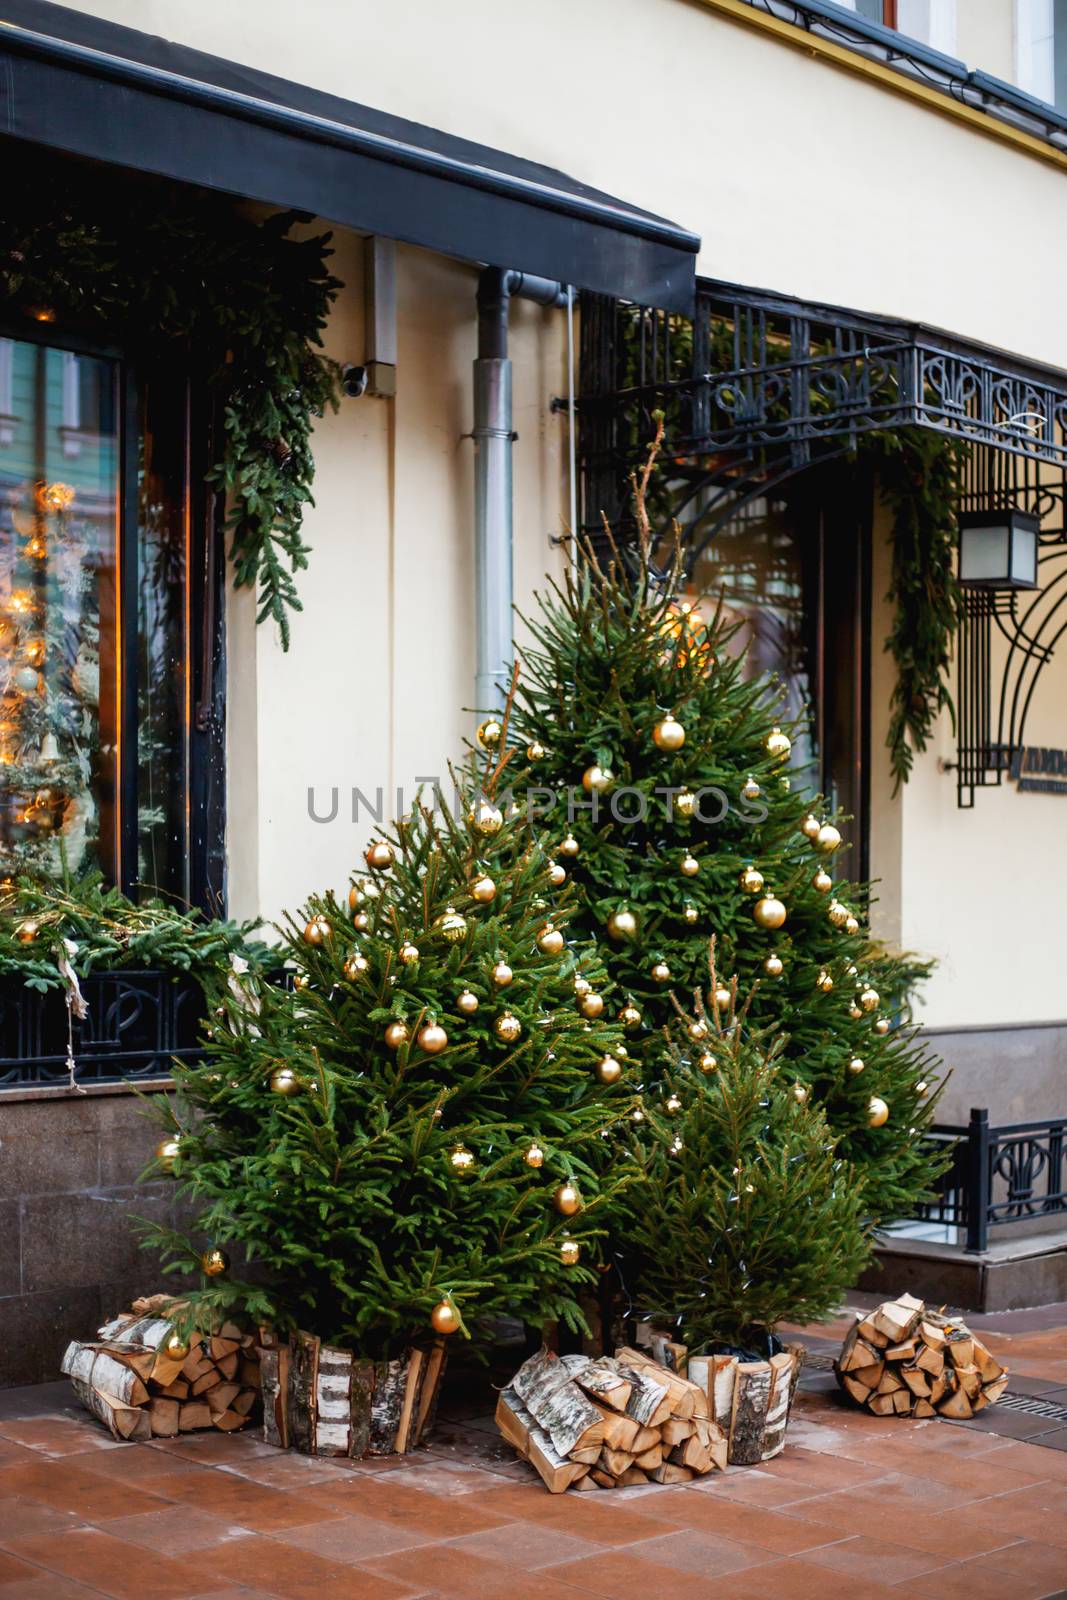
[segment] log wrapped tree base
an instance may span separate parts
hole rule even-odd
[[[772,1458],[782,1451],[804,1353],[802,1346],[794,1345],[766,1360],[745,1361],[734,1355],[689,1355],[686,1365],[687,1375],[707,1393],[713,1417],[727,1437],[727,1460],[730,1465],[754,1465]]]
[[[210,1428],[231,1432],[247,1424],[259,1401],[260,1373],[253,1336],[231,1322],[223,1322],[216,1333],[194,1333],[189,1337],[187,1354],[176,1354],[168,1345],[183,1308],[182,1302],[161,1294],[133,1302],[132,1309],[102,1326],[95,1342],[71,1341],[62,1359],[61,1370],[69,1376],[80,1399],[116,1438],[135,1441]]]
[[[1008,1373],[961,1321],[927,1309],[923,1302],[906,1294],[859,1318],[846,1337],[834,1370],[840,1385],[856,1403],[879,1416],[900,1415],[928,1418],[940,1415],[964,1421],[998,1399],[1007,1387]]]
[[[412,1346],[395,1359],[377,1362],[357,1357],[349,1351],[323,1344],[316,1336],[300,1332],[285,1341],[275,1339],[269,1330],[261,1329],[259,1350],[264,1396],[264,1437],[267,1443],[312,1455],[357,1458],[406,1452],[416,1447],[432,1422],[445,1365],[445,1340],[439,1339],[429,1346]]]
[[[592,1358],[578,1354],[560,1357],[545,1347],[523,1365],[499,1398],[495,1419],[503,1436],[537,1471],[550,1492],[622,1487],[650,1482],[680,1483],[726,1465],[726,1437],[712,1418],[707,1393],[637,1349],[622,1348],[613,1358]]]

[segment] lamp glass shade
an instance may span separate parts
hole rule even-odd
[[[1037,587],[1038,545],[1038,519],[1022,512],[993,510],[987,513],[963,515],[959,519],[959,580],[961,585],[1004,590]]]
[[[1014,585],[1036,586],[1037,580],[1038,548],[1038,535],[1036,526],[1025,526],[1017,524],[1014,529],[1011,556],[1011,574]]]

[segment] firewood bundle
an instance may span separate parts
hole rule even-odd
[[[119,1315],[99,1329],[96,1342],[71,1341],[64,1355],[60,1369],[69,1376],[80,1399],[119,1439],[141,1440],[212,1428],[227,1432],[239,1430],[249,1419],[259,1397],[260,1371],[253,1337],[231,1322],[223,1322],[216,1333],[193,1333],[185,1345],[175,1336],[175,1319],[180,1316],[181,1304],[164,1295],[135,1301],[130,1312]]]
[[[925,1419],[938,1415],[966,1420],[1001,1396],[1008,1383],[1008,1373],[961,1321],[927,1309],[923,1302],[907,1294],[858,1319],[846,1338],[835,1368],[839,1383],[855,1401],[877,1415],[909,1415]]]
[[[681,1483],[726,1465],[727,1441],[723,1429],[712,1419],[708,1392],[635,1349],[623,1348],[612,1358],[591,1358],[581,1355],[559,1356],[544,1348],[524,1364],[499,1398],[495,1419],[504,1438],[536,1469],[550,1492],[622,1487],[650,1482]]]

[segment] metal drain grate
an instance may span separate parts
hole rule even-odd
[[[1060,1403],[1006,1391],[996,1403],[999,1407],[1050,1420],[1067,1423],[1067,1406]]]

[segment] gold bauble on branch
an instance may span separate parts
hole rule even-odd
[[[398,1020],[393,1020],[384,1030],[384,1041],[390,1049],[398,1050],[409,1041],[410,1035],[409,1030],[405,1022]]]
[[[356,930],[361,932],[367,930],[370,920],[368,915],[365,911],[361,910],[353,916],[353,925]]]
[[[698,1064],[700,1071],[706,1074],[713,1072],[717,1069],[718,1065],[717,1058],[710,1051],[704,1051],[698,1059]]]
[[[787,912],[785,905],[776,897],[772,895],[766,895],[756,901],[753,907],[753,917],[759,927],[766,929],[775,930],[783,926],[786,920]]]
[[[446,1048],[449,1041],[445,1029],[438,1024],[430,1022],[424,1025],[420,1030],[417,1037],[417,1041],[421,1049],[427,1054],[436,1055]]]
[[[478,1009],[480,1000],[468,989],[464,989],[459,995],[456,1002],[458,1010],[465,1015],[473,1015]]]
[[[671,972],[669,967],[665,961],[659,961],[653,964],[651,971],[651,975],[654,981],[658,983],[666,983],[671,981]]]
[[[542,760],[546,753],[545,747],[538,741],[533,741],[527,747],[527,759],[531,762],[536,762]]]
[[[754,867],[749,865],[741,870],[739,877],[739,885],[744,893],[758,894],[764,888],[764,876]]]
[[[860,923],[854,914],[848,914],[843,930],[849,935],[854,936],[860,932]]]
[[[176,1361],[184,1361],[190,1354],[190,1343],[176,1331],[172,1331],[163,1341],[163,1352],[167,1358]]]
[[[352,954],[346,961],[343,968],[344,976],[351,981],[355,980],[368,970],[369,964],[367,958],[357,951]]]
[[[592,765],[583,771],[582,780],[583,788],[588,792],[604,793],[609,789],[614,781],[614,773],[608,768],[602,768],[598,765]]]
[[[683,917],[686,923],[691,925],[696,923],[699,919],[699,914],[697,906],[691,902],[686,902],[683,911]]]
[[[709,1030],[708,1024],[702,1018],[697,1018],[690,1022],[687,1027],[688,1037],[695,1042],[699,1042],[707,1037]]]
[[[865,1070],[865,1061],[860,1056],[854,1056],[849,1060],[848,1067],[849,1074],[858,1075]]]
[[[430,1320],[432,1328],[438,1335],[447,1336],[455,1334],[459,1329],[461,1324],[459,1315],[454,1306],[447,1300],[442,1300],[431,1311]]]
[[[854,1020],[858,1020],[864,1015],[859,1005],[854,1002],[849,1006],[849,1015]]]
[[[578,1241],[565,1237],[561,1242],[559,1248],[560,1261],[563,1265],[572,1266],[577,1264],[580,1256],[580,1246]]]
[[[842,835],[836,826],[831,823],[824,823],[819,829],[815,840],[818,849],[825,854],[829,854],[835,851],[842,844]]]
[[[309,920],[302,931],[305,942],[313,946],[321,946],[331,933],[331,925],[324,916],[318,915]]]
[[[683,788],[673,799],[673,810],[680,817],[687,820],[691,818],[695,812],[697,798],[694,792],[687,788]]]
[[[823,893],[827,893],[833,888],[833,878],[823,869],[819,869],[815,874],[812,880],[812,885],[816,891]]]
[[[691,854],[687,853],[682,859],[680,863],[680,870],[683,875],[691,877],[697,875],[700,869],[700,862]]]
[[[826,910],[828,919],[834,927],[843,928],[847,921],[849,914],[848,909],[839,902],[834,899]]]
[[[686,733],[684,728],[674,717],[671,711],[653,727],[653,741],[660,750],[670,753],[679,750],[685,743]]]
[[[884,1125],[889,1117],[889,1106],[882,1098],[875,1096],[870,1099],[868,1110],[868,1126],[873,1127],[879,1127]]]
[[[605,1003],[603,997],[594,991],[590,991],[580,996],[578,1002],[578,1008],[581,1014],[588,1020],[596,1020],[603,1012]]]
[[[513,981],[514,973],[510,965],[501,958],[495,963],[491,974],[494,984],[498,987],[505,987]]]
[[[607,931],[614,938],[621,940],[634,938],[638,930],[638,924],[637,919],[633,912],[623,907],[612,912],[607,921]]]
[[[489,801],[484,800],[477,803],[468,814],[468,822],[475,832],[486,837],[496,835],[503,826],[503,813]]]
[[[434,928],[447,943],[454,944],[460,942],[467,933],[468,925],[466,918],[456,910],[454,906],[449,905],[434,921]]]
[[[569,1180],[557,1187],[554,1193],[553,1200],[556,1208],[562,1215],[569,1216],[576,1215],[582,1208],[582,1202],[577,1188],[573,1181]]]
[[[462,1144],[458,1144],[450,1151],[449,1161],[454,1170],[461,1172],[468,1172],[473,1167],[475,1159],[473,1153]]]
[[[562,886],[566,882],[567,878],[566,870],[559,862],[552,862],[547,869],[547,875],[551,886],[557,888]]]
[[[608,1085],[613,1084],[619,1080],[623,1070],[620,1062],[613,1056],[609,1054],[604,1056],[598,1061],[596,1069],[597,1076],[601,1082]]]
[[[540,1169],[544,1161],[544,1150],[536,1141],[532,1141],[523,1153],[523,1162],[532,1169]]]
[[[349,889],[348,900],[349,909],[354,912],[363,904],[366,898],[365,894],[361,886],[357,884],[353,884]]]
[[[390,868],[394,863],[395,855],[391,846],[386,841],[375,841],[366,849],[364,858],[371,869],[381,871]]]
[[[494,880],[489,875],[482,875],[472,885],[470,890],[473,899],[482,904],[490,904],[495,897],[497,890]]]
[[[402,964],[406,965],[412,965],[418,962],[420,955],[418,947],[409,941],[405,941],[400,948],[399,953],[399,958]]]
[[[868,985],[861,992],[859,996],[859,1004],[864,1011],[870,1012],[876,1010],[880,1001],[879,993],[872,986]]]
[[[498,1038],[505,1043],[513,1043],[521,1036],[522,1028],[519,1019],[509,1012],[505,1012],[494,1021],[494,1030]]]
[[[834,981],[832,975],[824,969],[820,969],[815,981],[817,989],[824,993],[830,992],[834,986]]]
[[[503,734],[503,729],[500,721],[494,717],[482,722],[477,728],[476,737],[479,744],[483,749],[488,751],[496,749],[499,745]]]
[[[781,976],[784,970],[784,964],[781,957],[777,953],[772,952],[764,959],[763,966],[763,970],[769,977],[776,978]]]
[[[799,1104],[803,1104],[807,1101],[809,1094],[807,1087],[797,1081],[792,1088],[792,1094],[795,1101]]]
[[[305,973],[299,972],[294,975],[293,981],[294,989],[298,991],[302,991],[311,987],[309,976]]]
[[[764,739],[764,747],[768,754],[773,759],[781,761],[786,759],[791,751],[791,739],[776,725]]]
[[[549,955],[557,955],[562,952],[565,942],[563,933],[551,924],[546,924],[540,931],[536,938],[537,944],[542,953]]]
[[[874,1025],[874,1030],[876,1034],[884,1036],[889,1032],[890,1024],[888,1019],[879,1016]]]
[[[722,983],[716,985],[714,996],[716,1006],[720,1009],[730,1009],[733,998],[731,989]]]
[[[172,1135],[160,1142],[155,1149],[155,1158],[160,1165],[169,1170],[181,1154],[179,1135]]]
[[[282,1066],[273,1071],[269,1080],[269,1087],[271,1092],[279,1096],[288,1097],[298,1094],[302,1087],[302,1082],[297,1072],[289,1066]]]
[[[640,1010],[631,1003],[627,1003],[621,1010],[619,1014],[619,1020],[627,1031],[632,1031],[640,1026],[642,1018]]]
[[[579,852],[579,843],[572,833],[568,833],[561,842],[558,848],[558,853],[568,857],[576,857]]]
[[[672,1115],[677,1113],[682,1108],[682,1102],[680,1098],[677,1094],[671,1093],[664,1102],[666,1111]]]
[[[228,1255],[221,1248],[215,1247],[203,1253],[200,1259],[201,1269],[206,1276],[211,1277],[219,1276],[228,1270],[230,1263]]]
[[[929,1084],[924,1080],[919,1080],[915,1086],[915,1093],[921,1097],[925,1097],[929,1091]]]
[[[592,986],[589,980],[579,973],[575,975],[573,982],[573,987],[575,995],[580,997],[587,994],[591,991]]]
[[[748,776],[740,791],[741,797],[746,800],[752,801],[760,797],[761,792],[760,785],[752,776]]]
[[[810,841],[816,841],[821,826],[817,818],[813,815],[809,813],[805,818],[801,825],[801,831]]]

